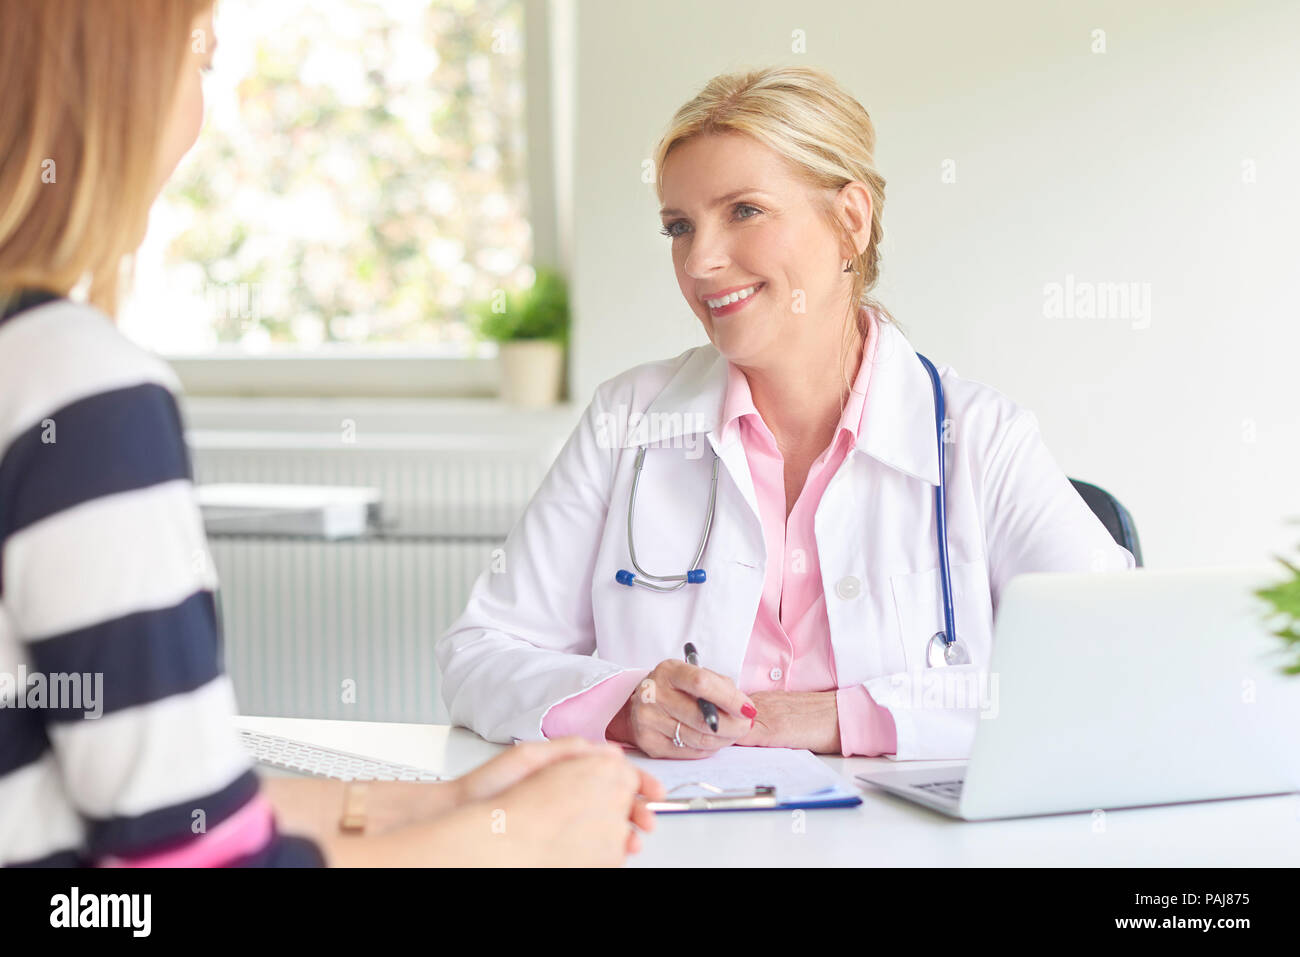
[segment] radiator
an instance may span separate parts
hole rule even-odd
[[[542,479],[555,447],[545,443],[521,450],[506,443],[466,450],[401,440],[348,449],[299,437],[259,435],[255,443],[224,436],[190,436],[197,482],[261,482],[374,486],[383,492],[383,512],[396,531],[385,538],[334,542],[249,536],[213,536],[209,541],[218,576],[226,662],[243,714],[444,723],[448,716],[440,698],[434,643],[464,608],[469,591]]]
[[[349,542],[327,543],[213,538],[212,553],[218,571],[227,663],[243,714],[445,723],[448,717],[440,701],[433,643],[461,611],[476,576],[489,564],[492,542]]]

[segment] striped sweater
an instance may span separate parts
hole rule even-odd
[[[234,730],[235,696],[223,668],[214,604],[215,577],[198,510],[176,399],[177,382],[166,365],[128,342],[103,314],[87,306],[36,294],[11,307],[0,322],[0,864],[223,866],[320,865],[322,856],[311,842],[277,834],[272,813]]]

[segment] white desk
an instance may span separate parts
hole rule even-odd
[[[790,812],[660,815],[654,833],[646,836],[643,852],[629,860],[633,866],[1080,866],[1294,866],[1300,862],[1300,797],[1292,795],[1111,811],[1104,813],[1104,829],[1096,830],[1091,813],[972,823],[957,821],[865,785],[857,785],[864,803],[857,808],[807,811],[800,819]],[[503,750],[464,729],[445,726],[243,716],[238,726],[354,753],[416,765],[450,777],[461,774]],[[921,762],[901,763],[869,758],[824,758],[846,781],[867,768],[903,769],[923,766]],[[935,767],[954,762],[927,762]]]

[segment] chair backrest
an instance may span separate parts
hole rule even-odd
[[[1097,486],[1071,478],[1071,483],[1090,508],[1097,516],[1118,544],[1130,551],[1134,557],[1137,567],[1143,567],[1143,562],[1138,534],[1130,514],[1114,496]]]

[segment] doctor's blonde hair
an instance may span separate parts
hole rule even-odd
[[[0,304],[20,288],[33,287],[64,296],[86,279],[88,301],[110,315],[115,313],[123,262],[142,240],[156,191],[159,159],[195,20],[213,6],[215,0],[0,0],[0,87],[5,95],[0,115],[0,142],[5,145],[0,167]]]
[[[882,321],[898,323],[870,294],[879,277],[885,181],[875,166],[875,129],[867,110],[828,74],[808,67],[783,66],[717,75],[699,93],[677,111],[655,149],[656,191],[662,203],[664,162],[674,148],[699,135],[741,132],[766,146],[785,159],[799,178],[816,189],[837,190],[851,182],[861,182],[868,189],[872,202],[870,235],[866,248],[851,260],[853,272],[849,311],[845,318],[845,342],[852,338],[851,316],[864,340],[869,330],[861,306],[874,311]],[[821,210],[829,226],[841,236],[847,246],[853,245],[847,225],[836,215],[831,200],[824,199]]]

